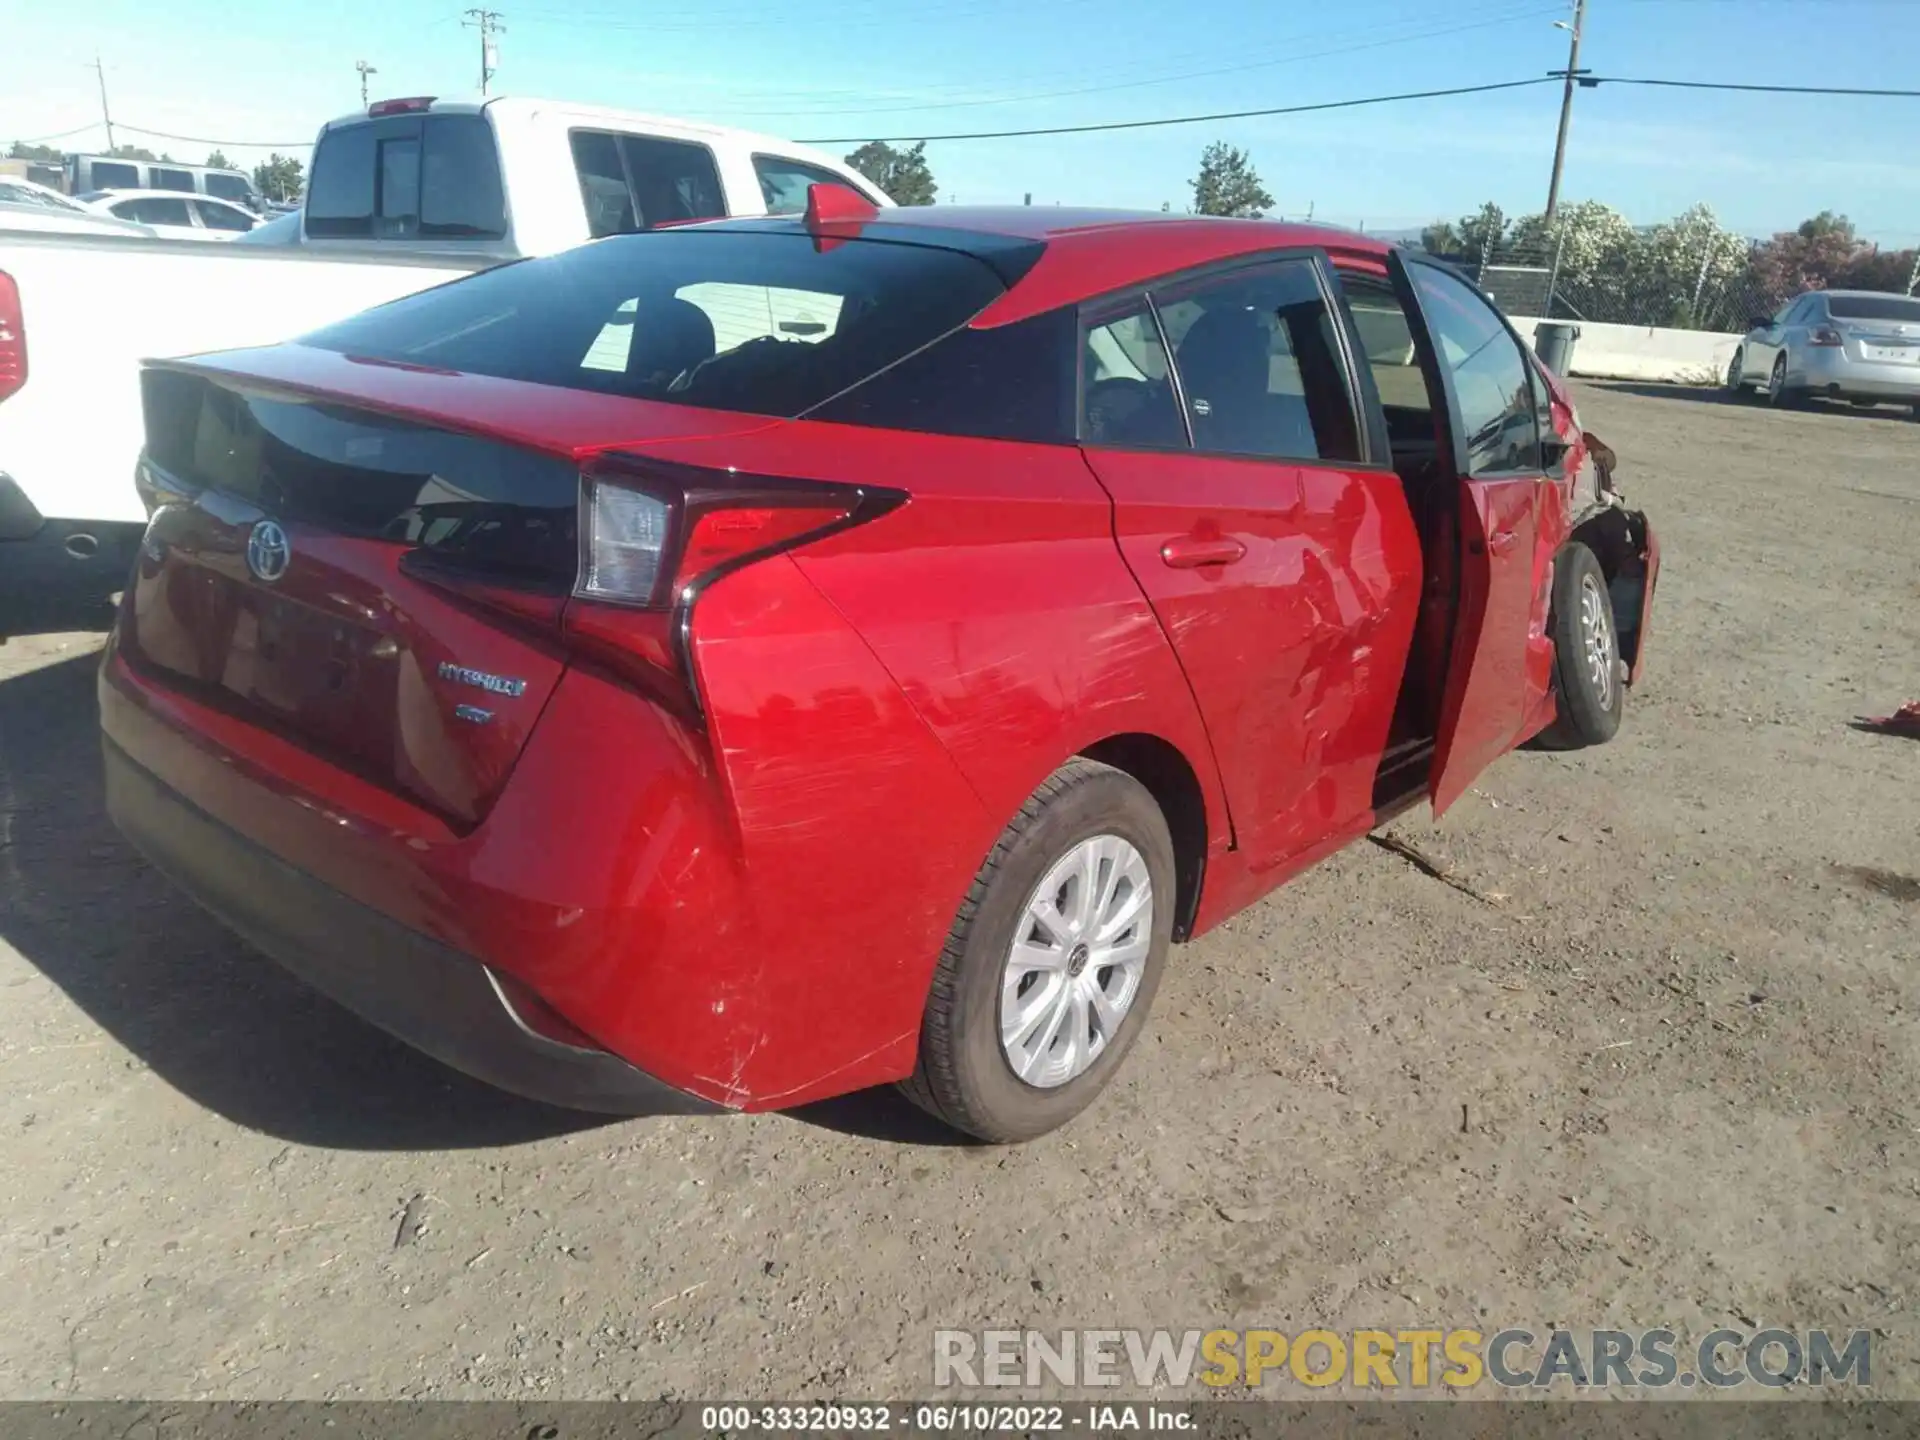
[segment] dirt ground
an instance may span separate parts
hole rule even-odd
[[[1873,1329],[1875,1392],[1920,1399],[1920,744],[1849,727],[1920,692],[1920,426],[1897,416],[1769,412],[1690,392],[1594,386],[1581,392],[1585,420],[1619,451],[1623,487],[1656,516],[1666,553],[1651,672],[1615,745],[1578,755],[1514,754],[1437,826],[1422,812],[1393,827],[1487,899],[1473,898],[1372,844],[1350,849],[1173,959],[1148,1032],[1112,1092],[1067,1131],[1015,1150],[958,1146],[885,1092],[777,1116],[599,1122],[521,1103],[440,1069],[306,991],[206,919],[131,854],[102,817],[91,688],[97,633],[22,636],[0,651],[0,1397],[886,1397],[928,1392],[934,1327],[1607,1327]]]

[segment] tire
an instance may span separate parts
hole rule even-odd
[[[1625,680],[1607,582],[1591,549],[1578,541],[1569,543],[1558,555],[1554,568],[1548,625],[1555,651],[1553,678],[1557,716],[1539,737],[1544,748],[1566,750],[1604,744],[1617,734],[1624,710]]]
[[[993,1144],[1026,1140],[1056,1129],[1088,1106],[1115,1074],[1145,1023],[1171,941],[1175,902],[1175,857],[1167,821],[1150,793],[1128,774],[1098,762],[1077,758],[1062,766],[1032,794],[996,842],[968,891],[938,962],[924,1013],[916,1073],[899,1087],[912,1102],[959,1131]],[[1116,936],[1125,944],[1088,949],[1078,930],[1054,938],[1028,908],[1039,904],[1041,887],[1070,858],[1074,876],[1051,896],[1056,917],[1074,917],[1086,888],[1083,846],[1095,849],[1097,890],[1109,874],[1144,870],[1149,906]],[[1003,1039],[1003,1006],[1032,994],[1035,1008],[1062,1016],[1055,1041],[1042,1018],[1025,1047]],[[1029,971],[1010,1001],[1003,999],[1003,979],[1021,965],[1013,952],[1016,939],[1029,963],[1042,953],[1061,956],[1060,965]],[[1127,996],[1108,1034],[1089,998],[1076,1010],[1073,995],[1091,996],[1089,985],[1113,1000]],[[1115,879],[1104,915],[1117,917],[1140,886]],[[1101,968],[1100,957],[1130,955],[1140,946],[1137,975],[1131,961]],[[1055,984],[1068,999],[1063,1008],[1040,997]],[[1090,1027],[1077,1033],[1087,1048],[1071,1051],[1077,1017]],[[1033,1083],[1016,1069],[1015,1052],[1028,1060]]]
[[[1743,403],[1753,398],[1752,391],[1744,374],[1744,349],[1737,349],[1730,363],[1725,383],[1725,390],[1729,399],[1737,403]]]
[[[1768,403],[1775,408],[1794,408],[1798,403],[1798,397],[1788,389],[1786,382],[1787,360],[1784,353],[1777,357],[1770,375],[1767,392]]]

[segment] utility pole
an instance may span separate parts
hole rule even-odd
[[[468,18],[462,21],[463,27],[478,28],[481,41],[480,91],[483,97],[487,94],[490,80],[497,69],[498,50],[494,37],[505,30],[500,13],[489,9],[473,8],[464,12]]]
[[[1574,10],[1571,25],[1555,21],[1557,27],[1568,29],[1570,33],[1570,48],[1548,197],[1543,217],[1544,225],[1550,229],[1557,209],[1573,100],[1579,69],[1579,56],[1584,26],[1586,0],[1574,0]]]
[[[97,50],[94,65],[98,79],[107,144],[107,149],[110,154],[115,148],[114,144],[112,126],[104,77],[104,68]]]
[[[359,74],[361,99],[363,107],[367,106],[369,100],[368,77],[377,73],[377,68],[373,66],[363,59],[356,62],[355,68]]]

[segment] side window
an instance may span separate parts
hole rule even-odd
[[[1357,427],[1331,317],[1311,260],[1287,260],[1154,296],[1173,357],[1197,451],[1290,459],[1351,461],[1359,458]]]
[[[198,189],[190,172],[180,169],[155,166],[151,170],[151,188],[192,193]]]
[[[721,217],[726,214],[717,170],[711,150],[700,144],[627,135],[622,141],[640,226],[644,228],[667,222]]]
[[[253,220],[232,206],[206,201],[194,202],[204,226],[211,230],[238,232],[246,232],[253,228]]]
[[[1126,447],[1186,449],[1190,442],[1171,383],[1169,361],[1152,312],[1143,298],[1113,317],[1101,319],[1086,330],[1081,353],[1081,435],[1087,444]]]
[[[1079,326],[1070,306],[1005,326],[983,329],[961,328],[806,413],[805,419],[968,437],[1044,443],[1073,443],[1073,352]]]
[[[206,193],[244,205],[253,200],[250,182],[240,175],[214,172],[206,175],[205,180]]]
[[[191,228],[194,223],[188,209],[188,202],[183,198],[148,196],[114,207],[117,214],[144,224],[187,227]]]
[[[132,164],[96,161],[91,163],[90,189],[119,189],[140,187],[140,174],[138,168]]]
[[[632,201],[616,137],[604,132],[574,131],[569,138],[591,238],[636,231]]]
[[[1371,276],[1343,273],[1340,278],[1363,354],[1371,372],[1394,441],[1431,440],[1434,433],[1432,418],[1435,402],[1427,386],[1407,314],[1391,284]]]
[[[727,214],[712,152],[702,144],[578,129],[571,134],[571,146],[591,236],[595,238],[646,229],[664,222],[716,218]]]
[[[808,188],[815,184],[847,185],[845,177],[805,162],[755,154],[753,162],[767,212],[771,215],[798,214],[805,212]]]
[[[1418,263],[1408,266],[1442,364],[1452,376],[1471,476],[1541,469],[1533,387],[1519,346],[1490,305],[1464,282],[1432,265]]]

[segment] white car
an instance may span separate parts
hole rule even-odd
[[[0,177],[0,229],[43,231],[79,234],[113,234],[150,236],[154,233],[147,227],[101,215],[58,191],[31,181],[10,177]]]
[[[239,205],[215,197],[171,191],[108,190],[89,192],[79,197],[92,212],[144,225],[163,238],[209,241],[229,241],[254,229],[260,218]]]

